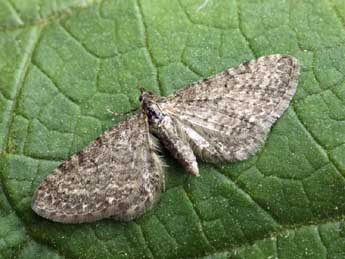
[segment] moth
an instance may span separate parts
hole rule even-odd
[[[77,223],[90,222],[109,217],[122,221],[129,221],[138,217],[153,206],[164,189],[165,180],[161,162],[156,152],[156,138],[185,169],[189,173],[195,176],[199,175],[197,159],[208,162],[216,162],[244,160],[262,146],[272,125],[286,110],[295,92],[299,73],[298,61],[290,55],[275,54],[258,58],[199,81],[195,82],[167,97],[160,97],[142,89],[139,99],[141,106],[136,114],[111,128],[105,132],[86,147],[61,164],[43,180],[34,193],[31,207],[38,215],[56,222],[69,223]]]

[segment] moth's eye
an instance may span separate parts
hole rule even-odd
[[[155,113],[154,109],[150,106],[147,107],[149,108],[147,108],[149,113],[155,114]]]
[[[143,99],[141,94],[139,97],[139,98],[140,103]]]
[[[147,113],[150,119],[159,118],[159,115],[157,113],[152,107],[148,106],[147,109]]]

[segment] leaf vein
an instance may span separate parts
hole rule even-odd
[[[141,31],[143,36],[144,46],[148,54],[149,60],[152,66],[156,78],[156,82],[157,82],[159,87],[160,95],[166,95],[166,92],[159,77],[159,67],[156,62],[154,56],[151,51],[148,36],[148,28],[144,18],[144,15],[143,8],[140,3],[140,0],[137,0],[135,6],[138,19],[140,22],[141,26]]]
[[[324,153],[324,154],[335,168],[337,173],[345,180],[345,176],[343,175],[342,171],[339,167],[337,163],[335,163],[331,157],[329,155],[326,149],[322,146],[321,141],[320,141],[313,135],[312,131],[307,128],[307,127],[299,117],[297,112],[296,112],[293,107],[293,111],[296,116],[295,116],[299,122],[301,126],[309,136],[314,141],[316,145],[320,147],[320,148]]]
[[[210,241],[210,240],[207,235],[203,228],[202,223],[202,219],[201,215],[198,210],[195,206],[192,199],[185,188],[185,185],[183,185],[183,189],[186,197],[189,202],[191,205],[195,214],[198,218],[198,226],[201,234],[204,239],[209,246],[214,250],[216,250],[215,248]]]
[[[218,174],[228,181],[231,185],[235,186],[242,195],[246,197],[247,200],[252,202],[254,204],[267,216],[273,221],[273,223],[277,225],[277,226],[281,226],[280,225],[272,215],[265,209],[252,197],[234,181],[228,176],[223,174],[220,172],[214,167],[213,167],[216,173]]]

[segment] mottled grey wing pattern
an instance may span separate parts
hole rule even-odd
[[[153,151],[153,144],[150,137],[147,119],[145,115],[141,113],[114,126],[81,151],[63,163],[49,175],[45,179],[35,191],[31,208],[38,214],[54,221],[68,223],[77,223],[94,221],[101,218],[112,217],[119,220],[127,221],[144,213],[157,199],[164,186],[164,177],[159,159]]]
[[[299,71],[299,66],[296,59],[290,56],[277,54],[263,57],[248,62],[237,67],[226,70],[216,75],[194,83],[170,96],[158,104],[164,113],[181,122],[194,151],[198,157],[207,161],[229,161],[246,159],[250,153],[254,153],[264,141],[271,126],[282,114],[287,108],[296,88]]]

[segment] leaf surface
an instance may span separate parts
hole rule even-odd
[[[50,1],[28,0],[3,0],[0,6],[0,257],[7,258],[238,258],[344,258],[345,254],[345,60],[345,3],[341,0],[263,0],[225,1],[203,0],[152,0],[126,1],[64,0]],[[82,148],[116,122],[107,109],[122,113],[138,106],[139,87],[143,86],[161,95],[167,95],[189,83],[260,56],[274,53],[291,54],[300,60],[302,67],[297,92],[288,110],[273,127],[265,146],[254,156],[244,162],[214,165],[200,163],[201,178],[190,177],[167,153],[165,158],[169,166],[166,170],[167,189],[156,207],[139,219],[127,224],[108,220],[79,225],[63,225],[39,218],[30,208],[32,193],[39,182],[61,162]]]

